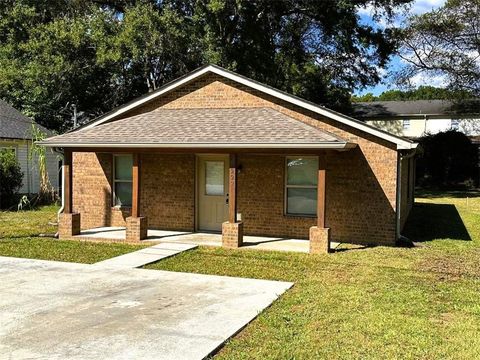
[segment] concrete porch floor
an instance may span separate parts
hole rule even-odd
[[[222,237],[220,233],[215,233],[195,232],[197,233],[176,231],[158,230],[148,229],[148,238],[142,241],[142,243],[158,243],[162,242],[192,244],[203,246],[222,246]],[[248,236],[244,236],[242,249],[272,250],[273,251],[289,251],[307,253],[309,252],[309,241],[300,239],[290,239],[270,237]],[[124,240],[126,235],[124,227],[101,227],[82,231],[80,235],[73,237],[80,240],[82,238],[90,240],[99,239],[103,240],[120,241]],[[332,243],[330,247],[334,248],[336,244]]]

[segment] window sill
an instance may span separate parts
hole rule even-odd
[[[284,217],[291,218],[317,218],[317,215],[300,214],[284,214]]]

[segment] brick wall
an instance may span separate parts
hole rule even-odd
[[[148,217],[149,228],[192,231],[194,230],[195,200],[195,156],[192,154],[171,155],[149,154],[142,154],[141,173],[141,215]]]
[[[350,127],[266,95],[218,76],[210,74],[122,116],[131,116],[142,112],[153,111],[159,107],[180,108],[270,107],[298,120],[330,132],[358,144],[357,148],[344,152],[331,151],[327,157],[327,202],[326,225],[332,228],[332,241],[347,241],[359,243],[393,244],[395,240],[396,179],[397,165],[397,153],[394,145]],[[245,234],[279,235],[301,237],[308,237],[308,228],[315,223],[315,219],[283,216],[284,182],[284,158],[280,156],[241,155],[240,160],[244,169],[239,176],[239,209],[245,222],[244,229]],[[145,179],[142,185],[141,210],[148,218],[152,227],[192,230],[194,221],[194,155],[162,155],[146,154],[142,169]],[[96,159],[90,156],[91,164],[83,157],[85,169],[77,171],[74,164],[75,177],[90,178],[81,185],[81,192],[74,190],[77,201],[82,201],[77,211],[84,212],[98,211],[99,219],[87,214],[89,224],[102,223],[101,219],[112,219],[111,210],[106,206],[109,189],[107,180],[110,169],[105,164],[103,154]],[[148,174],[148,167],[152,168],[152,173]],[[81,193],[84,198],[78,199]]]

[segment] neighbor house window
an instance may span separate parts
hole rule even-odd
[[[410,120],[408,119],[404,119],[403,122],[403,129],[406,130],[410,129]]]
[[[317,209],[317,194],[318,172],[318,157],[286,157],[286,187],[285,191],[286,203],[286,213],[290,215],[300,215],[315,216]]]
[[[132,175],[133,159],[131,155],[114,155],[114,206],[131,206],[132,196]]]
[[[456,130],[460,129],[459,128],[460,121],[457,119],[452,119],[451,122],[451,129]]]

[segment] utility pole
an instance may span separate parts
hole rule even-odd
[[[77,107],[75,103],[73,105],[72,103],[73,111],[73,117],[72,115],[73,123],[73,128],[75,129],[77,126]]]

